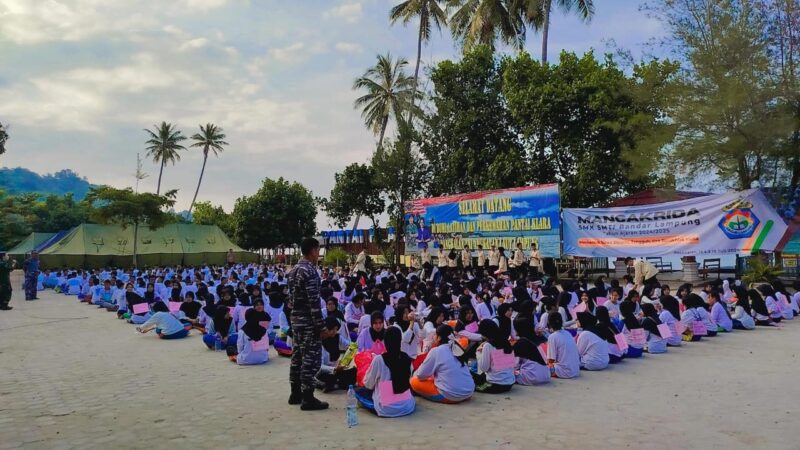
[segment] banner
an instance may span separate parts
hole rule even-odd
[[[474,251],[481,244],[486,251],[493,245],[504,247],[509,258],[519,241],[527,255],[535,243],[542,257],[560,257],[560,198],[557,184],[545,185],[515,188],[415,200],[406,203],[405,229],[406,253],[417,253],[424,247],[462,250],[466,244]]]
[[[762,192],[756,189],[707,196],[678,201],[632,207],[569,209],[563,210],[564,242],[564,252],[569,255],[607,257],[639,257],[673,255],[703,256],[740,254],[747,255],[760,250],[774,251],[787,231],[787,225],[770,204]]]

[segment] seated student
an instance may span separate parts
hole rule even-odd
[[[608,309],[604,306],[599,306],[595,309],[597,324],[595,327],[597,334],[605,340],[608,348],[609,358],[609,364],[616,364],[621,362],[624,357],[624,351],[619,346],[616,339],[616,335],[619,334],[619,330],[613,322],[609,314]]]
[[[706,327],[707,331],[707,336],[712,337],[717,335],[717,325],[714,323],[708,310],[709,306],[704,300],[697,301],[697,299],[693,302],[697,305],[695,308],[703,323]],[[708,292],[712,291],[710,288],[706,293],[706,299],[708,296]],[[699,296],[696,297],[700,298]]]
[[[481,293],[481,295],[476,307],[476,311],[478,319],[479,320],[489,319],[494,318],[496,311],[497,306],[494,301],[495,297],[491,296],[488,292]]]
[[[732,319],[726,307],[721,301],[719,291],[715,289],[711,289],[707,294],[707,301],[711,308],[711,314],[710,314],[712,322],[716,324],[716,332],[728,332],[732,331],[733,327]]]
[[[402,351],[409,356],[413,360],[419,355],[421,331],[417,322],[415,314],[411,312],[410,307],[404,303],[400,303],[394,311],[395,315],[393,319],[394,322],[393,327],[399,327],[402,333],[402,339],[401,343]]]
[[[558,311],[562,317],[563,329],[572,329],[568,332],[575,337],[576,334],[576,321],[571,316],[569,306],[572,301],[572,293],[568,292],[561,292],[558,297]]]
[[[116,280],[116,284],[114,288],[114,292],[112,296],[112,305],[105,308],[110,312],[116,312],[119,319],[123,318],[124,314],[128,312],[127,308],[126,293],[125,287],[124,283],[120,280]]]
[[[96,305],[101,308],[106,308],[115,306],[113,303],[114,291],[110,280],[105,280],[101,286],[98,285],[99,289],[95,289],[92,294],[92,303]]]
[[[145,312],[137,312],[134,308],[140,304],[147,304],[146,300],[137,294],[134,289],[133,285],[130,282],[126,287],[126,296],[127,310],[129,311],[128,322],[133,324],[140,325],[146,322],[151,316],[149,305]]]
[[[240,365],[257,365],[266,363],[269,359],[268,351],[269,349],[269,340],[267,336],[267,331],[271,319],[263,309],[263,302],[258,299],[260,312],[255,308],[248,309],[245,313],[245,321],[240,328],[236,342],[237,351],[236,362]]]
[[[742,330],[750,330],[755,329],[756,324],[751,311],[749,296],[746,289],[741,286],[734,286],[732,293],[733,312],[731,315],[733,329]]]
[[[357,293],[353,298],[351,302],[345,306],[345,310],[344,314],[348,329],[352,332],[357,330],[361,317],[365,315],[364,304],[365,295],[361,293]]]
[[[764,300],[756,289],[751,289],[747,291],[750,300],[751,312],[757,326],[774,326],[775,324],[771,318],[771,314]]]
[[[458,314],[458,318],[455,323],[451,322],[451,325],[454,329],[455,335],[458,339],[456,343],[462,347],[467,355],[463,358],[468,359],[475,353],[477,346],[483,339],[479,332],[479,325],[475,311],[471,305],[467,305],[459,308]]]
[[[440,325],[436,330],[433,343],[434,347],[430,351],[427,357],[420,367],[415,371],[410,383],[414,393],[434,402],[449,403],[457,403],[470,399],[475,389],[475,384],[468,367],[453,354],[452,341],[453,329],[447,325]]]
[[[646,338],[640,322],[635,313],[636,306],[631,300],[626,300],[620,303],[620,311],[623,322],[623,326],[622,333],[626,340],[628,347],[625,357],[634,358],[642,357],[644,345]],[[640,339],[635,336],[640,332],[645,339]]]
[[[515,341],[517,338],[512,319],[513,311],[513,307],[511,303],[503,303],[497,307],[497,315],[493,320],[498,326],[502,335],[507,340]]]
[[[213,319],[207,323],[206,332],[203,336],[203,341],[209,349],[215,350],[216,349],[220,350],[225,349],[229,359],[235,360],[235,355],[238,336],[235,329],[230,309],[225,306],[217,306],[214,311]]]
[[[342,329],[347,334],[346,327],[343,321],[330,314],[325,320],[325,328],[329,330],[336,330],[339,335],[329,337],[321,340],[321,352],[322,358],[321,367],[316,376],[317,379],[322,386],[323,392],[326,393],[339,389],[347,390],[350,385],[356,385],[357,368],[353,367],[348,369],[340,364],[340,359],[347,347],[342,348]]]
[[[646,303],[641,306],[643,317],[641,324],[646,333],[648,353],[654,354],[667,352],[667,341],[662,336],[658,326],[662,324],[659,318],[655,306],[651,303]]]
[[[198,317],[203,306],[201,303],[195,300],[195,295],[192,291],[187,292],[180,305],[179,310],[184,313],[186,320],[192,324],[192,326],[198,329],[202,329],[202,326],[200,326]]]
[[[385,334],[385,340],[386,352],[373,358],[364,378],[365,390],[357,390],[356,396],[360,404],[368,409],[373,410],[380,417],[399,417],[413,413],[415,409],[415,400],[411,393],[409,380],[411,373],[411,358],[401,351],[402,332],[396,327],[390,327]]]
[[[165,339],[177,339],[187,337],[190,327],[187,327],[174,316],[170,314],[166,305],[160,302],[156,302],[153,306],[154,314],[145,322],[135,329],[141,333],[146,333],[154,329],[160,338]]]
[[[436,335],[436,331],[439,326],[443,324],[445,318],[443,310],[437,306],[431,307],[423,325],[422,334],[422,352],[426,353],[433,347],[434,339]]]
[[[783,320],[782,307],[775,297],[775,293],[770,285],[766,284],[762,284],[756,288],[762,296],[767,309],[769,313],[770,320],[775,323],[779,323]]]
[[[605,340],[597,329],[597,321],[594,315],[589,312],[578,312],[577,317],[578,326],[583,331],[578,334],[576,345],[579,355],[581,368],[587,370],[602,370],[607,368],[610,362],[608,345]]]
[[[703,319],[703,314],[700,310],[705,311],[704,307],[705,303],[697,294],[689,293],[683,300],[684,311],[681,315],[681,321],[686,329],[684,333],[684,340],[689,340],[693,342],[699,341],[704,336],[708,334],[708,330]],[[696,323],[702,324],[703,328],[697,325],[697,328],[693,328]],[[699,330],[701,332],[695,332]]]
[[[795,291],[791,298],[792,307],[795,312],[795,316],[800,315],[800,278],[793,283],[793,287]]]
[[[549,330],[548,326],[549,316],[553,314],[558,314],[558,304],[555,299],[549,296],[544,296],[541,300],[540,304],[543,311],[540,316],[536,328],[536,332],[542,335],[546,338],[549,334]]]
[[[574,378],[580,376],[580,359],[577,347],[570,333],[562,329],[562,316],[559,314],[553,314],[548,317],[548,327],[550,331],[548,338],[548,346],[547,353],[548,363],[552,377],[561,378]]]
[[[513,353],[513,349],[507,337],[505,337],[495,322],[489,319],[485,319],[479,323],[479,333],[487,341],[480,345],[477,366],[478,372],[473,374],[477,392],[494,394],[508,392],[516,381],[514,370],[517,364],[516,358]]]
[[[548,383],[551,377],[549,368],[542,353],[538,347],[545,339],[535,335],[533,326],[529,319],[525,318],[519,318],[515,320],[515,326],[519,338],[513,347],[514,353],[518,360],[518,364],[515,373],[515,379],[517,384],[525,385],[529,386]]]
[[[65,295],[77,295],[81,294],[82,280],[76,277],[78,276],[73,272],[68,277],[66,282],[66,286]]]
[[[800,310],[800,306],[797,305],[792,298],[781,280],[778,279],[772,282],[772,288],[775,293],[775,300],[780,304],[781,312],[783,315],[783,320],[793,320]]]
[[[792,299],[783,283],[780,279],[777,279],[772,282],[772,288],[774,292],[775,298],[780,307],[782,314],[782,320],[792,320],[797,314],[797,305],[793,304]]]
[[[357,341],[358,351],[371,351],[376,342],[381,342],[384,340],[385,330],[385,324],[383,314],[381,311],[373,311],[370,317],[371,320],[370,327],[364,329],[359,335]],[[383,353],[379,351],[375,353]]]
[[[351,342],[351,339],[345,323],[344,315],[338,308],[338,300],[332,296],[326,300],[326,319],[332,317],[340,322],[339,331],[339,346],[342,351],[346,350]]]
[[[681,346],[682,338],[682,327],[679,332],[680,314],[680,307],[677,299],[669,295],[662,295],[657,305],[656,306],[659,311],[658,317],[662,324],[666,324],[670,330],[671,336],[666,339],[668,348],[669,346],[676,347]],[[661,292],[664,292],[663,287]]]

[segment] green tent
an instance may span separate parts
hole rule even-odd
[[[24,240],[8,251],[9,257],[17,261],[17,266],[20,267],[25,258],[27,253],[29,253],[54,236],[55,236],[55,233],[30,233]]]
[[[237,262],[258,262],[258,255],[244,250],[237,246],[216,226],[188,224],[170,224],[155,230],[145,227],[140,227],[138,233],[137,259],[140,267],[163,265],[174,265],[225,264],[228,250],[233,249]],[[73,229],[58,242],[44,250],[40,255],[42,268],[80,267],[95,268],[108,266],[121,267],[128,267],[132,265],[134,227],[130,226],[124,228],[116,225],[83,224]]]

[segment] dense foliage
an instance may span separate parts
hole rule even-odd
[[[79,200],[84,198],[92,186],[87,179],[68,169],[62,170],[52,174],[40,175],[27,169],[19,168],[0,168],[0,189],[11,195],[26,193],[30,193],[63,195],[71,193],[74,199]]]

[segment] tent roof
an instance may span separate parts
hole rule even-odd
[[[34,232],[29,235],[21,242],[7,252],[10,255],[23,255],[35,250],[43,243],[55,236],[55,233],[36,233]]]
[[[688,199],[710,195],[712,194],[702,192],[680,191],[669,189],[654,188],[636,193],[609,203],[605,207],[615,207],[634,206],[647,205]]]
[[[138,231],[138,240],[137,253],[141,255],[154,254],[174,254],[227,252],[231,248],[235,253],[244,251],[230,240],[216,225],[172,224],[154,230],[141,226]],[[134,229],[131,225],[125,228],[115,225],[82,224],[71,230],[59,241],[44,250],[41,255],[105,255],[128,256],[133,254]]]

